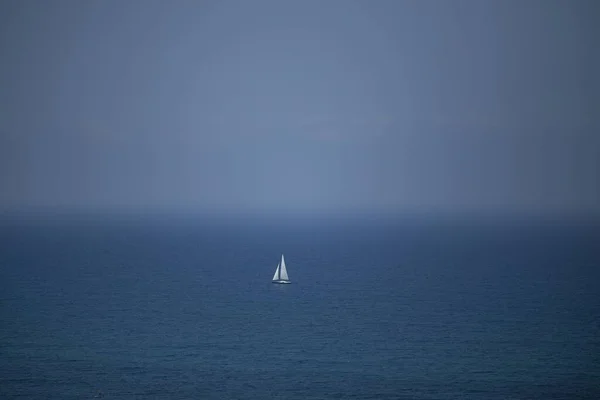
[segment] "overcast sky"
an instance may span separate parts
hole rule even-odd
[[[600,45],[600,7],[596,1],[521,1],[283,0],[199,1],[167,0],[41,1],[0,1],[0,203],[3,207],[154,208],[213,210],[285,210],[469,211],[492,210],[501,211],[600,212]]]

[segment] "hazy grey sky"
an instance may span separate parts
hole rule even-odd
[[[0,203],[5,207],[51,206],[74,207],[154,207],[211,209],[310,210],[497,210],[600,211],[600,87],[599,70],[600,7],[596,1],[524,1],[280,0],[202,1],[164,0],[44,1],[0,1]]]

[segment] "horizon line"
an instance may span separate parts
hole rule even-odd
[[[600,222],[600,211],[592,210],[504,209],[467,208],[454,210],[438,208],[408,208],[388,209],[366,208],[326,209],[229,209],[206,208],[174,207],[89,207],[44,206],[42,207],[0,207],[0,218],[32,218],[73,217],[92,218],[96,217],[133,218],[180,218],[185,217],[197,219],[218,220],[244,220],[265,219],[270,221],[277,220],[304,219],[308,220],[319,219],[340,219],[344,220],[361,219],[385,219],[389,220],[416,219],[469,220],[508,219],[559,220],[580,221],[584,220]]]

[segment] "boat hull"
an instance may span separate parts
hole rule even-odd
[[[272,283],[277,284],[291,284],[291,281],[285,280],[273,280]]]

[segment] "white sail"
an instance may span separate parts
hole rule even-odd
[[[274,275],[272,279],[272,280],[276,281],[274,280],[279,280],[279,276],[280,264],[278,264]]]
[[[280,266],[280,279],[283,280],[289,280],[289,278],[287,272],[283,254],[282,255]]]

